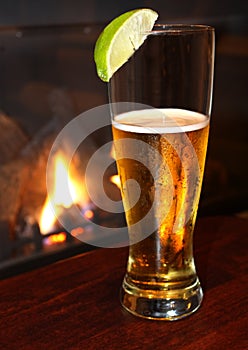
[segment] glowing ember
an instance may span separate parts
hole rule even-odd
[[[119,175],[112,175],[110,179],[112,183],[114,183],[120,190],[121,186],[120,179]]]
[[[90,220],[91,219],[94,217],[94,212],[92,210],[88,209],[89,210],[85,210],[84,213],[84,217]]]
[[[81,227],[76,228],[72,229],[71,233],[73,237],[74,235],[75,237],[80,235],[84,233],[84,229]]]
[[[65,242],[66,238],[66,233],[64,232],[59,232],[61,233],[50,235],[52,236],[48,236],[45,240],[45,244],[47,245],[51,245],[60,243]]]
[[[84,187],[81,181],[76,181],[76,176],[71,176],[71,167],[68,171],[66,160],[62,152],[58,152],[55,157],[54,164],[53,186],[52,187],[53,189],[47,198],[42,209],[39,221],[40,230],[42,234],[46,234],[54,230],[56,225],[57,219],[63,212],[66,208],[70,208],[73,204],[77,204],[82,207],[88,204],[88,198]]]

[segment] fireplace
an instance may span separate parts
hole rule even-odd
[[[54,141],[60,132],[72,119],[90,109],[107,103],[107,88],[96,75],[93,57],[94,44],[104,25],[81,24],[34,27],[8,27],[0,29],[0,184],[0,278],[3,278],[96,248],[76,238],[82,233],[94,230],[89,221],[95,222],[107,227],[117,227],[123,225],[125,221],[122,214],[117,215],[106,212],[96,207],[85,195],[83,180],[83,168],[94,151],[111,140],[111,131],[109,127],[101,128],[87,138],[77,151],[73,160],[72,181],[81,182],[81,188],[74,191],[81,195],[71,203],[58,204],[59,212],[44,221],[50,223],[46,229],[41,220],[42,214],[52,212],[45,206],[47,202],[46,171],[47,161]],[[233,37],[218,29],[217,23],[212,23],[217,29],[217,52],[212,129],[199,215],[236,213],[247,209],[246,197],[247,193],[241,183],[246,181],[245,172],[240,167],[242,163],[241,154],[247,147],[246,137],[247,123],[244,94],[245,90],[241,82],[248,80],[246,64],[245,36],[241,37],[240,45],[235,46],[235,54],[231,52]],[[86,222],[75,228],[73,236],[55,219],[64,211],[70,216],[70,207],[79,207]],[[104,177],[105,189],[114,200],[120,200],[115,164],[107,169]],[[231,132],[234,118],[239,120],[241,126],[236,133]],[[59,163],[60,173],[64,155],[58,151],[54,163]],[[231,102],[237,101],[238,110]]]
[[[107,102],[106,87],[96,76],[92,54],[95,41],[101,29],[99,25],[75,25],[69,26],[18,28],[3,28],[0,32],[1,102],[0,109],[0,145],[1,151],[0,188],[1,192],[0,207],[0,235],[1,239],[0,256],[0,278],[1,278],[69,256],[95,248],[91,245],[83,242],[77,236],[88,230],[93,230],[91,222],[112,227],[124,222],[123,216],[114,216],[95,206],[87,196],[83,179],[83,167],[93,152],[103,144],[111,140],[110,127],[101,128],[87,138],[77,151],[71,162],[69,180],[71,198],[67,198],[61,189],[67,176],[65,164],[67,156],[59,149],[53,156],[54,170],[48,175],[53,177],[55,206],[50,207],[46,184],[47,178],[46,167],[51,148],[58,134],[69,121],[85,111]],[[78,207],[86,221],[70,233],[60,223],[58,219],[63,214],[71,221],[71,210],[74,206]],[[105,173],[105,189],[114,200],[120,200],[120,192],[111,177],[117,175],[114,163]]]

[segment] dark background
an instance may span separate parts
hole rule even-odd
[[[41,1],[35,0],[10,0],[6,1],[0,1],[1,8],[0,19],[0,25],[54,24],[58,23],[99,22],[109,21],[121,13],[134,8],[145,7],[149,7],[159,12],[161,21],[213,21],[221,23],[228,29],[232,31],[242,30],[245,23],[245,18],[247,15],[247,2],[244,0],[229,1],[221,0],[216,1],[214,0],[205,1],[193,0],[184,1],[180,0],[165,0],[161,1],[155,0],[151,1],[128,0],[124,1],[102,0],[83,1],[77,0],[45,0]]]
[[[106,1],[99,0],[83,1],[69,0],[65,1],[45,0],[41,1],[23,0],[0,1],[0,29],[3,36],[6,26],[20,28],[24,26],[31,27],[46,26],[81,25],[86,26],[82,37],[83,45],[76,51],[75,46],[69,50],[68,41],[65,51],[58,49],[60,56],[56,53],[56,59],[50,60],[50,47],[39,41],[39,45],[44,45],[44,49],[39,54],[39,59],[42,53],[42,68],[44,77],[46,68],[52,72],[48,79],[44,78],[42,92],[49,88],[45,85],[51,76],[65,87],[76,89],[86,95],[85,99],[80,98],[73,112],[72,117],[86,109],[106,102],[106,85],[97,78],[94,67],[93,56],[94,43],[104,25],[118,15],[130,9],[142,7],[150,7],[160,13],[159,22],[172,22],[209,24],[216,28],[216,55],[212,121],[206,172],[200,209],[202,215],[226,213],[239,213],[247,210],[247,151],[248,126],[247,103],[248,73],[247,66],[248,50],[247,1],[238,0],[234,1],[199,1],[194,0],[186,1],[165,0],[161,1]],[[5,110],[21,122],[29,131],[34,129],[50,118],[50,112],[45,107],[40,95],[41,91],[37,89],[39,96],[35,96],[35,89],[25,89],[25,97],[28,104],[35,100],[31,109],[33,113],[31,117],[25,112],[25,119],[20,106],[13,101],[18,98],[17,83],[34,72],[33,59],[28,63],[32,50],[25,57],[19,52],[24,48],[16,46],[13,40],[8,60],[4,57],[0,67],[2,71],[0,79],[0,109]],[[25,48],[37,45],[35,30],[31,29],[32,35],[27,37]],[[60,67],[63,73],[56,76],[51,64],[55,67]],[[15,68],[15,80],[9,77]],[[84,54],[82,59],[80,51],[83,47]],[[36,63],[41,64],[36,56]],[[28,125],[25,120],[30,120]]]

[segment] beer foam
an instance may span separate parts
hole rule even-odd
[[[195,112],[187,110],[181,109],[175,109],[171,108],[169,109],[151,109],[137,110],[117,115],[112,122],[113,126],[116,128],[124,131],[140,133],[149,133],[157,134],[174,133],[187,132],[196,130],[201,129],[208,125],[209,121],[208,117],[202,114]]]

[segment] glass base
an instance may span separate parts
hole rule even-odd
[[[121,302],[124,308],[131,313],[137,316],[149,319],[162,320],[166,320],[171,321],[180,319],[190,315],[196,311],[200,306],[203,298],[203,294],[198,277],[193,284],[182,289],[176,289],[165,291],[144,290],[134,287],[127,283],[126,279],[124,279],[121,291]]]

